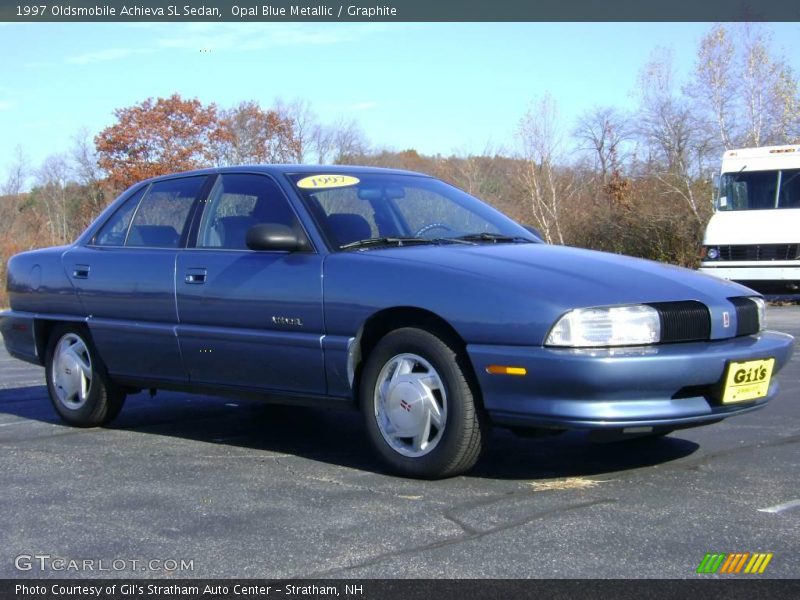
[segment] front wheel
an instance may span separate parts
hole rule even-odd
[[[73,426],[84,427],[94,427],[106,424],[112,420],[119,414],[125,399],[125,393],[109,381],[88,335],[82,326],[57,326],[50,336],[45,358],[46,380],[50,399],[56,411],[62,419]]]
[[[414,328],[403,328],[391,332],[381,339],[369,356],[364,368],[360,388],[360,402],[371,442],[385,462],[394,470],[404,475],[423,478],[438,478],[452,476],[468,470],[478,460],[488,433],[487,421],[479,404],[476,387],[471,382],[469,367],[461,353],[451,344],[429,332]]]

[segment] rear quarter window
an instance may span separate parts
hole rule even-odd
[[[122,205],[106,222],[95,236],[93,244],[100,246],[124,246],[130,224],[137,207],[148,187],[145,185],[126,200]]]

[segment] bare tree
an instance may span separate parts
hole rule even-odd
[[[25,190],[29,175],[30,166],[30,162],[22,147],[18,145],[14,150],[14,157],[12,163],[9,165],[6,180],[3,185],[1,191],[3,195],[18,197]]]
[[[778,143],[800,143],[800,94],[798,94],[798,84],[790,67],[784,65],[780,71],[773,87],[773,93],[778,110],[776,122],[776,134]]]
[[[747,24],[744,29],[744,51],[742,73],[742,98],[744,106],[745,128],[742,144],[749,146],[757,146],[792,142],[796,138],[800,128],[800,102],[797,82],[791,69],[782,58],[773,58],[770,52],[770,39],[767,33],[757,25]]]
[[[313,138],[315,153],[320,164],[326,164],[330,163],[339,164],[355,159],[369,153],[369,144],[363,131],[355,120],[340,119],[332,125],[318,127]]]
[[[98,214],[103,207],[104,197],[101,185],[103,174],[98,164],[98,158],[88,129],[83,127],[73,137],[73,144],[71,152],[72,173],[76,181],[81,187],[81,205],[78,210],[81,218],[81,225],[88,225],[92,218]]]
[[[487,184],[492,175],[491,171],[495,161],[491,157],[497,157],[499,153],[488,141],[481,152],[477,155],[464,150],[458,151],[448,159],[443,159],[442,163],[446,164],[455,179],[456,183],[471,195],[482,196],[487,192]]]
[[[47,226],[49,230],[51,241],[55,243],[63,243],[68,241],[70,228],[68,221],[67,198],[68,198],[67,187],[71,174],[68,160],[65,155],[55,154],[47,157],[36,173],[36,181],[37,195],[44,206]]]
[[[699,103],[705,118],[715,130],[720,144],[713,145],[716,152],[738,146],[758,146],[793,142],[800,134],[800,99],[797,82],[792,71],[783,58],[774,56],[768,33],[759,25],[746,23],[734,28],[716,25],[701,39],[693,79],[684,91]]]
[[[728,29],[718,23],[701,39],[693,79],[687,89],[687,94],[696,99],[715,124],[723,150],[733,147],[736,134],[733,128],[736,118],[736,104],[738,95],[735,72],[736,66],[735,46]]]
[[[745,44],[744,67],[742,75],[743,93],[746,121],[746,129],[744,135],[744,144],[748,146],[760,146],[764,144],[768,135],[768,125],[767,105],[769,93],[768,89],[770,80],[775,76],[775,67],[770,59],[763,34],[752,27],[748,27],[745,37]]]
[[[638,81],[640,102],[638,132],[649,152],[656,176],[670,191],[679,195],[688,205],[692,213],[699,222],[702,216],[694,189],[694,178],[701,174],[710,154],[710,135],[693,113],[688,102],[676,93],[673,81],[673,60],[671,50],[657,49],[640,72]]]
[[[659,48],[652,54],[650,59],[640,71],[638,78],[640,108],[638,132],[647,144],[653,156],[666,165],[667,170],[688,169],[689,148],[692,141],[694,126],[691,112],[685,101],[676,95],[673,79],[673,56],[670,50]]]
[[[278,99],[275,105],[275,111],[284,119],[292,124],[295,154],[293,160],[300,165],[310,159],[315,137],[320,126],[309,101],[298,98],[287,104]]]
[[[606,186],[612,173],[620,170],[621,162],[620,152],[623,143],[632,137],[632,132],[626,122],[627,118],[613,107],[596,107],[589,110],[579,117],[573,133],[575,138],[582,144],[584,149],[592,152],[595,164],[595,169],[599,171],[602,185]]]
[[[8,167],[6,180],[0,189],[0,195],[4,196],[0,202],[0,275],[2,275],[2,269],[7,252],[5,246],[9,245],[12,237],[19,236],[18,225],[20,206],[23,192],[26,190],[26,186],[29,175],[29,160],[20,145],[14,149],[14,159]],[[0,305],[4,304],[0,299]]]
[[[572,199],[576,191],[576,178],[559,174],[556,166],[561,157],[560,153],[563,142],[558,125],[558,111],[555,100],[548,93],[532,105],[520,121],[517,131],[517,135],[522,148],[524,164],[520,177],[520,182],[529,200],[535,224],[541,231],[547,242],[564,244],[565,240],[561,221],[563,205]]]
[[[457,174],[460,180],[464,182],[464,188],[470,195],[480,195],[481,189],[485,180],[485,162],[481,160],[483,157],[470,154],[464,156],[457,166]]]

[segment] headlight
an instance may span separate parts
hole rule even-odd
[[[766,326],[766,303],[764,299],[759,297],[751,297],[750,299],[756,304],[758,311],[758,315],[759,331],[764,330]]]
[[[661,333],[659,313],[654,308],[644,305],[631,305],[599,308],[577,309],[571,310],[560,318],[552,328],[545,342],[547,346],[586,347],[618,346],[651,344],[659,342]]]

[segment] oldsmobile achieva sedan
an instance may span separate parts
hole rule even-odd
[[[544,244],[535,234],[470,195],[432,177],[405,171],[350,167],[261,166],[202,170],[150,179],[127,189],[72,245],[20,253],[9,261],[7,281],[11,310],[3,314],[1,327],[7,349],[15,357],[45,366],[46,382],[54,408],[66,422],[81,427],[102,426],[117,416],[127,395],[146,389],[173,389],[225,395],[246,395],[276,402],[359,407],[374,449],[397,473],[430,479],[467,471],[477,460],[493,423],[525,433],[586,429],[646,437],[708,423],[761,408],[779,392],[775,374],[788,362],[794,342],[790,335],[764,330],[764,300],[750,289],[688,270],[622,256]]]

